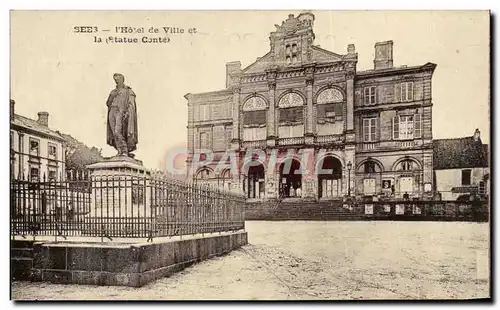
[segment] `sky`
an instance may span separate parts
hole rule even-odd
[[[39,111],[49,111],[49,127],[70,134],[88,145],[102,148],[104,156],[112,156],[117,152],[106,144],[106,98],[114,86],[113,73],[119,72],[125,75],[125,82],[133,89],[137,96],[139,142],[136,156],[149,168],[160,168],[169,150],[185,146],[187,137],[187,101],[184,94],[224,89],[225,83],[225,62],[240,60],[244,68],[269,51],[269,33],[291,13],[298,15],[299,11],[57,11],[12,11],[11,16],[11,82],[10,97],[16,101],[16,113],[36,119]],[[419,65],[431,62],[438,64],[432,81],[433,109],[433,137],[437,139],[471,136],[476,128],[480,129],[483,142],[489,144],[489,69],[489,14],[485,11],[315,11],[315,45],[340,54],[346,54],[348,44],[355,44],[358,55],[358,70],[373,69],[374,43],[381,41],[394,40],[394,66]],[[146,32],[152,27],[177,27],[185,29],[183,34],[169,34],[170,42],[162,44],[118,44],[94,43],[94,33],[74,33],[74,26],[90,26],[99,28],[98,36],[124,36],[113,33],[116,26],[144,27]],[[157,37],[164,34],[131,34],[139,39],[145,35]],[[191,28],[196,28],[196,34],[188,33]]]

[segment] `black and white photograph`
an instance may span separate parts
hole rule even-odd
[[[352,301],[492,300],[491,257],[491,167],[490,88],[491,12],[486,10],[453,11],[449,10],[388,11],[378,10],[15,10],[10,11],[10,163],[9,188],[11,301],[37,301],[172,300],[195,301]]]

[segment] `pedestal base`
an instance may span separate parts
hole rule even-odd
[[[91,171],[93,175],[118,175],[116,174],[124,175],[128,175],[141,176],[150,175],[151,173],[148,169],[144,167],[142,161],[130,157],[124,156],[113,156],[115,157],[105,158],[103,161],[86,166]]]
[[[138,221],[139,219],[150,215],[151,188],[150,171],[142,165],[142,161],[124,156],[115,156],[87,166],[91,173],[92,190],[91,197],[91,211],[88,220],[93,221],[99,225],[104,217],[107,221],[114,217],[114,219],[135,217]]]

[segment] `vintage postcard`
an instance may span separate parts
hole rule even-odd
[[[481,300],[491,299],[490,170],[490,11],[37,11],[13,10],[10,14],[10,224],[11,299],[18,300]]]

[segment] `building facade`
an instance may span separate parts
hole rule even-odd
[[[16,114],[14,110],[15,106],[14,100],[10,100],[11,115],[10,122],[10,145],[11,153],[10,162],[11,178],[36,181],[43,180],[59,180],[65,177],[65,156],[64,139],[59,133],[50,129],[48,125],[49,117],[49,112],[38,112],[38,121]]]
[[[482,143],[480,136],[480,132],[477,128],[473,136],[461,138],[449,139],[442,139],[434,140],[434,177],[435,191],[438,197],[443,200],[456,200],[462,197],[469,199],[471,195],[476,195],[480,198],[487,199],[489,195],[489,156],[488,145]]]
[[[185,95],[188,102],[188,178],[196,182],[205,182],[244,193],[250,201],[257,201],[282,198],[300,200],[337,199],[347,196],[369,197],[377,195],[420,197],[433,190],[432,108],[431,81],[436,65],[431,63],[415,66],[393,67],[393,41],[375,43],[374,69],[363,71],[357,71],[358,55],[353,44],[349,44],[345,54],[337,54],[314,45],[314,14],[305,11],[297,16],[291,15],[270,33],[270,51],[245,68],[238,61],[226,63],[226,87],[219,91]],[[220,166],[221,161],[227,163],[237,162],[236,169]]]

